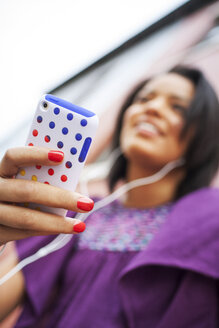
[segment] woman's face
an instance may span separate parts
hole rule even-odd
[[[184,138],[180,138],[181,133],[185,122],[184,115],[188,109],[194,95],[195,89],[193,84],[190,80],[175,73],[170,73],[156,77],[148,82],[139,92],[135,98],[133,103],[126,111],[124,116],[122,129],[120,137],[120,142],[122,150],[126,157],[131,161],[137,161],[141,164],[153,165],[153,167],[160,167],[171,161],[181,158],[184,154],[191,138],[191,130]]]

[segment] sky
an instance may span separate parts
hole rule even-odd
[[[134,35],[187,1],[183,0],[131,0],[112,0],[108,1],[98,0],[18,0],[0,0],[0,40],[1,44],[0,59],[1,118],[0,123],[0,143],[11,135],[16,128],[20,126],[25,119],[33,114],[40,96],[60,84]]]

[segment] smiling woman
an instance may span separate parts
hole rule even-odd
[[[0,314],[2,318],[17,304],[23,300],[23,311],[15,327],[74,327],[95,328],[99,327],[120,328],[167,328],[171,327],[184,328],[217,327],[219,316],[218,310],[219,278],[218,252],[219,246],[219,191],[209,187],[212,179],[219,165],[219,105],[215,93],[200,71],[184,67],[178,67],[166,73],[144,81],[134,89],[122,107],[116,128],[113,148],[121,148],[121,154],[114,163],[109,176],[109,185],[111,190],[116,189],[119,182],[132,182],[139,178],[148,177],[172,162],[179,161],[182,157],[181,166],[176,166],[163,177],[153,183],[136,187],[128,191],[126,199],[117,200],[90,214],[87,220],[87,229],[58,251],[30,264],[0,288]],[[17,257],[8,268],[37,251],[54,238],[45,236],[16,241]],[[77,210],[75,203],[78,195],[61,194],[48,185],[54,204],[67,204],[69,209]],[[41,153],[31,147],[24,152],[32,165],[37,159],[37,164],[48,162],[46,151]],[[6,216],[10,214],[9,208],[13,207],[13,216],[18,220],[23,209],[9,204],[1,204]],[[21,181],[20,190],[16,191],[17,197],[28,196],[29,202],[33,200],[27,185]],[[31,215],[38,217],[46,225],[47,221],[61,223],[64,219],[60,217],[51,218],[35,212]],[[14,152],[10,152],[13,165],[19,164]],[[40,194],[41,186],[36,184],[35,194]],[[2,177],[5,186],[11,182]],[[42,202],[50,201],[46,194]],[[69,212],[69,217],[74,217],[75,213]]]
[[[127,98],[122,106],[115,131],[113,143],[113,150],[120,146],[120,141],[125,154],[120,156],[114,165],[110,173],[109,183],[111,190],[119,180],[125,178],[131,157],[138,158],[137,148],[140,153],[139,159],[142,163],[144,170],[150,170],[153,172],[157,170],[166,163],[180,157],[185,158],[184,172],[185,170],[184,178],[177,182],[173,198],[176,199],[185,194],[210,184],[218,168],[219,156],[218,131],[217,123],[219,120],[218,102],[216,94],[203,75],[199,70],[185,67],[176,67],[169,72],[158,76],[150,80],[143,81],[136,86]],[[130,144],[132,139],[134,144],[132,150]],[[128,128],[130,129],[129,133],[125,133]],[[137,144],[133,141],[138,140]]]
[[[183,127],[185,123],[185,111],[188,110],[194,95],[194,86],[192,82],[186,78],[175,73],[170,73],[155,78],[147,83],[143,87],[136,96],[133,102],[124,115],[123,125],[120,140],[122,151],[125,157],[128,158],[127,177],[127,182],[141,177],[152,175],[166,164],[170,162],[184,157],[187,148],[191,138],[192,129],[182,139],[181,136]],[[161,200],[162,194],[156,193],[158,197],[147,197],[148,205],[153,206],[172,199],[176,186],[182,178],[184,174],[184,168],[180,167],[176,176],[176,172],[169,175],[169,181],[165,178],[165,185],[170,186],[170,181],[172,181],[171,193],[169,196],[165,187],[157,189],[164,191],[163,200]],[[139,194],[137,197],[139,204],[145,205],[145,196],[143,190],[139,190]]]

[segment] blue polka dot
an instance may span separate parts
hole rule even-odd
[[[52,121],[49,123],[49,127],[52,129],[55,127],[55,123]]]
[[[74,147],[73,146],[70,150],[71,154],[75,155],[77,153],[77,149]]]
[[[69,120],[72,120],[73,118],[73,114],[69,113],[67,116],[68,121]]]
[[[37,118],[37,122],[40,123],[41,123],[43,119],[42,116],[38,116]]]
[[[64,127],[62,130],[62,132],[64,135],[68,134],[68,128]]]
[[[83,126],[86,126],[87,124],[87,120],[86,119],[82,119],[80,123],[82,127]]]
[[[65,165],[67,169],[68,168],[71,168],[72,167],[72,163],[69,161],[67,161]]]
[[[60,109],[57,107],[55,108],[54,109],[54,114],[58,115],[60,113]]]
[[[61,141],[60,140],[57,144],[58,149],[59,148],[63,148],[63,142]]]
[[[79,133],[78,132],[75,136],[76,140],[80,141],[82,139],[82,135]]]

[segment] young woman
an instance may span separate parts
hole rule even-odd
[[[219,264],[218,260],[219,240],[219,190],[209,187],[218,167],[219,161],[219,106],[215,93],[200,71],[191,68],[179,67],[169,72],[142,82],[130,95],[121,110],[116,129],[113,147],[121,149],[121,153],[111,170],[109,177],[109,185],[111,190],[117,187],[118,182],[130,182],[143,177],[149,177],[171,162],[179,163],[166,176],[154,183],[133,188],[121,199],[115,201],[90,215],[86,222],[87,228],[82,234],[76,236],[63,248],[29,265],[0,288],[0,310],[2,318],[17,304],[23,300],[23,311],[15,327],[42,327],[113,328],[122,327],[143,328],[218,327],[219,317],[218,309],[219,297]],[[70,195],[51,187],[51,195],[44,193],[44,197],[39,196],[39,184],[29,186],[23,180],[15,196],[4,193],[3,202],[33,201],[78,211],[75,201],[80,197],[76,194]],[[18,160],[14,149],[8,166],[1,164],[1,173],[5,167],[7,177],[14,175],[21,163],[46,164],[48,151],[38,150],[38,157],[34,157],[34,149],[24,149]],[[55,236],[30,238],[16,242],[18,257],[12,264],[32,254],[52,240]],[[44,217],[52,233],[58,233],[60,229],[60,218]],[[73,225],[70,219],[65,219],[66,230],[61,232],[69,233]],[[2,204],[7,207],[4,213],[12,218],[11,205]],[[5,180],[5,189],[10,188],[10,181]],[[14,206],[13,216],[21,209]],[[23,216],[30,222],[29,213]],[[45,227],[37,230],[45,233]],[[30,216],[36,218],[35,213]]]

